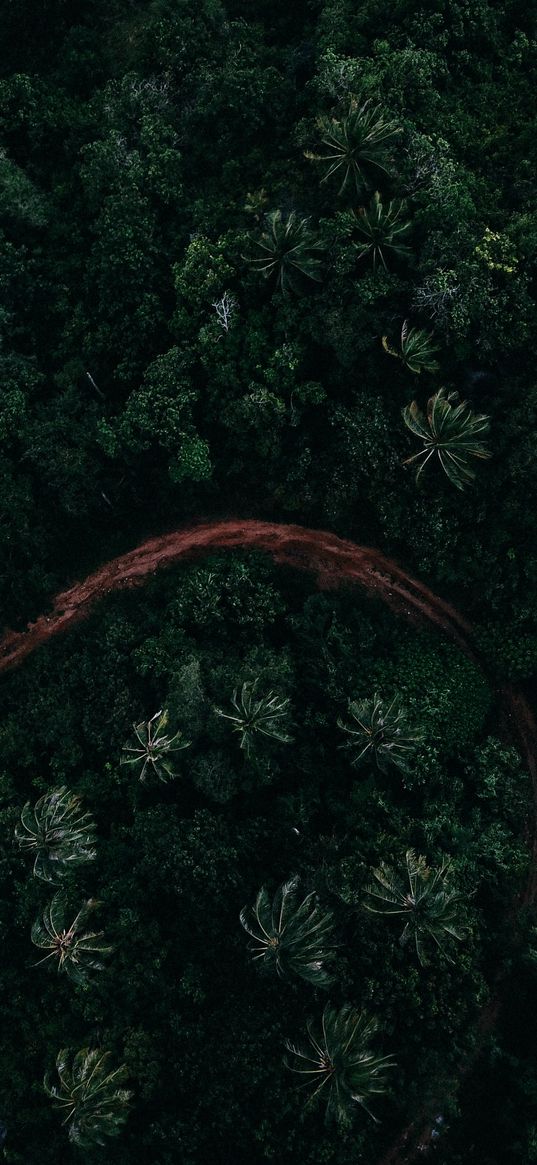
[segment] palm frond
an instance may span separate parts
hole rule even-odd
[[[405,320],[402,325],[399,350],[393,349],[389,344],[386,336],[382,336],[382,343],[385,351],[391,355],[401,360],[404,365],[411,371],[417,374],[424,372],[434,373],[438,370],[439,364],[435,358],[438,348],[433,339],[432,333],[428,333],[421,329],[407,326],[409,321]]]
[[[460,402],[458,394],[442,388],[428,400],[426,416],[415,401],[404,408],[403,415],[406,426],[423,441],[423,449],[406,460],[404,464],[417,464],[416,480],[419,481],[426,465],[433,458],[437,457],[450,482],[461,490],[475,478],[475,472],[469,463],[471,458],[486,460],[492,455],[481,437],[490,431],[489,416],[474,413],[466,402]]]
[[[386,1092],[385,1072],[395,1064],[392,1056],[379,1056],[369,1046],[378,1030],[377,1021],[347,1004],[338,1010],[330,1005],[325,1006],[319,1029],[315,1030],[312,1023],[307,1024],[308,1043],[300,1046],[287,1040],[285,1045],[290,1057],[285,1059],[286,1067],[305,1078],[302,1086],[310,1088],[309,1105],[320,1099],[326,1100],[326,1122],[334,1121],[344,1130],[351,1124],[354,1104],[358,1104],[376,1121],[369,1107],[371,1099]]]
[[[265,887],[260,890],[253,908],[244,907],[240,914],[241,924],[254,941],[249,945],[255,961],[259,960],[263,967],[277,972],[279,976],[297,975],[313,985],[325,987],[332,982],[332,977],[326,967],[335,955],[333,939],[334,921],[332,913],[324,910],[317,904],[315,893],[310,893],[301,902],[299,898],[299,880],[296,876],[280,886],[271,902]]]
[[[33,807],[28,801],[22,810],[20,824],[16,827],[15,834],[21,849],[35,854],[33,874],[49,882],[61,881],[74,868],[94,859],[96,855],[95,842],[96,827],[91,815],[82,809],[82,798],[63,787],[49,791],[40,798]]]
[[[63,1124],[67,1125],[69,1139],[76,1147],[87,1150],[104,1145],[107,1137],[117,1135],[126,1121],[128,1113],[128,1103],[132,1093],[118,1086],[126,1076],[125,1065],[108,1072],[110,1053],[97,1049],[83,1048],[76,1052],[63,1048],[58,1054],[56,1061],[57,1080],[46,1074],[44,1081],[45,1091],[65,1113]]]
[[[107,954],[113,949],[103,941],[103,932],[85,931],[86,923],[99,904],[95,899],[89,899],[82,906],[70,924],[66,921],[69,916],[66,899],[62,892],[58,892],[45,909],[35,920],[31,932],[32,942],[47,954],[36,965],[45,963],[61,972],[65,972],[74,982],[85,983],[93,971],[101,970],[104,965],[100,957]]]
[[[362,241],[355,244],[359,258],[369,258],[375,272],[380,264],[384,269],[388,270],[387,260],[395,258],[406,259],[411,255],[410,249],[403,241],[410,229],[410,221],[405,218],[405,202],[391,200],[387,205],[383,204],[380,193],[375,191],[368,208],[360,207],[357,213],[357,223],[356,230]]]
[[[424,738],[420,729],[410,727],[406,711],[396,695],[389,704],[376,692],[372,699],[349,701],[348,710],[350,724],[339,718],[337,724],[351,738],[341,747],[353,750],[354,755],[351,762],[355,767],[366,761],[373,761],[379,770],[384,773],[390,765],[406,773],[415,750]]]
[[[190,742],[181,740],[182,734],[179,730],[174,736],[168,736],[164,731],[168,723],[168,710],[160,710],[148,721],[133,726],[136,741],[135,745],[125,745],[122,750],[125,755],[120,763],[133,765],[138,771],[138,778],[143,784],[153,776],[164,782],[176,775],[173,767],[172,754],[189,747]]]
[[[271,691],[264,696],[257,696],[258,677],[251,681],[245,681],[240,690],[235,689],[232,699],[233,713],[227,713],[216,707],[216,714],[232,723],[233,730],[240,735],[240,748],[250,757],[258,736],[265,736],[287,744],[292,739],[285,730],[289,715],[289,699],[280,697]]]
[[[321,282],[324,247],[311,230],[309,218],[300,218],[294,211],[284,217],[279,209],[265,215],[265,229],[261,239],[256,244],[261,254],[250,260],[251,266],[262,274],[266,278],[272,280],[276,287],[285,295],[291,292],[299,294],[307,288],[308,282]]]
[[[396,122],[387,118],[380,107],[369,100],[360,105],[353,97],[345,115],[340,118],[321,118],[318,122],[322,144],[328,151],[322,154],[306,153],[308,159],[328,164],[322,182],[327,182],[335,175],[340,181],[338,196],[342,195],[348,186],[352,186],[358,195],[371,177],[388,176],[388,159],[387,147],[402,132]]]
[[[462,908],[469,895],[449,886],[449,881],[452,869],[450,860],[445,858],[436,870],[427,865],[426,858],[409,849],[406,853],[404,871],[400,872],[383,863],[371,871],[373,880],[364,890],[363,906],[369,911],[386,915],[401,915],[404,920],[404,927],[400,937],[401,946],[413,943],[419,962],[423,965],[428,964],[427,943],[432,941],[449,961],[453,961],[446,948],[446,941],[452,938],[461,941],[465,936],[468,929],[461,919]]]

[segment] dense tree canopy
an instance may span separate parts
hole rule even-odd
[[[531,911],[518,907],[528,873],[531,784],[496,707],[497,690],[516,680],[532,696],[537,669],[536,242],[534,83],[537,48],[532,10],[510,0],[356,3],[351,0],[86,0],[0,1],[0,441],[0,597],[3,627],[20,628],[47,608],[53,592],[143,538],[205,517],[236,514],[325,528],[393,555],[472,620],[484,670],[434,633],[406,623],[353,588],[319,591],[310,578],[273,565],[260,553],[216,554],[156,577],[141,590],[106,599],[85,625],[48,645],[1,681],[3,1024],[0,1131],[10,1165],[92,1155],[113,1165],[263,1165],[374,1163],[417,1114],[442,1099],[441,1165],[527,1165],[537,1154],[534,994],[536,969]],[[454,1079],[477,1049],[480,1009],[493,1005],[500,971],[504,1003],[496,1033],[458,1097]],[[284,1068],[285,1043],[314,1061],[325,1105],[305,1105],[299,1075]],[[388,895],[378,912],[365,907],[372,884]],[[348,1033],[359,1060],[339,1055]]]

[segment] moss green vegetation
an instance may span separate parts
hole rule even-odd
[[[38,652],[2,682],[3,930],[6,946],[2,1095],[10,1137],[8,1161],[54,1161],[69,1138],[104,1136],[109,1162],[224,1160],[231,1143],[236,1161],[297,1158],[348,1165],[360,1154],[374,1158],[475,1045],[478,1010],[487,999],[499,952],[513,959],[512,902],[528,871],[523,831],[530,785],[514,751],[498,739],[491,694],[477,669],[432,633],[415,631],[356,591],[319,594],[307,577],[276,569],[261,555],[236,553],[167,572],[140,590],[111,598],[80,628]],[[66,799],[94,825],[91,860],[67,866],[58,903],[13,836],[26,800],[39,798],[50,782],[72,788]],[[355,767],[337,720],[347,717],[349,697],[396,687],[395,679],[420,735],[410,764],[378,768],[373,754]],[[67,1067],[84,1048],[109,1054],[111,1069],[124,1065],[129,1110],[111,1096],[110,1130],[92,1117],[63,1126],[40,1083],[45,1071],[52,1082],[58,1049],[68,1049]],[[330,1048],[343,1072],[340,1092],[327,1084],[313,1106],[299,1076],[284,1069],[285,1042],[302,1049],[307,1029],[315,1039],[326,1006],[336,1025],[364,1013],[374,1025],[374,1039],[352,1041],[359,1059],[347,1069],[329,1032]],[[405,853],[413,848],[436,872],[451,858],[450,881],[425,894],[424,917],[384,919],[364,907],[373,871],[404,869]],[[132,723],[147,724],[155,707],[168,709],[167,737],[191,742],[172,754],[174,779],[140,782],[138,768],[122,762]],[[291,731],[256,735],[255,747],[245,751],[230,721],[218,714],[232,691],[256,682],[259,693],[279,692]],[[99,898],[98,918],[73,927],[81,906]],[[50,973],[37,963],[34,938],[46,958],[75,975]],[[420,938],[402,947],[399,940],[406,921]]]
[[[528,1112],[537,1087],[532,919],[512,907],[527,875],[529,781],[496,714],[494,686],[516,679],[532,694],[537,672],[536,242],[535,32],[532,12],[513,0],[400,0],[388,8],[377,0],[72,0],[0,0],[0,523],[0,601],[3,625],[19,628],[45,610],[53,591],[143,538],[206,516],[241,515],[322,527],[395,556],[472,620],[489,680],[453,647],[349,591],[325,593],[254,554],[215,555],[104,604],[86,626],[43,649],[0,682],[3,1039],[0,1121],[6,1123],[5,1159],[13,1165],[48,1165],[67,1154],[117,1165],[263,1165],[374,1163],[406,1123],[443,1096],[442,1165],[526,1165],[537,1157],[537,1124]],[[467,898],[460,941],[427,946],[425,967],[391,922],[363,908],[374,870],[400,885],[411,852],[426,880],[449,868],[449,892]],[[507,972],[501,1026],[457,1100],[452,1080],[475,1046],[478,1011],[490,996],[499,965]],[[285,1041],[324,1060],[320,1105],[310,1105],[283,1062]],[[255,903],[271,955],[253,961],[238,914]],[[345,1033],[379,1071],[377,1084],[337,1051]],[[35,966],[38,949],[62,975]],[[367,751],[347,729],[373,739]],[[98,922],[83,916],[99,900]]]

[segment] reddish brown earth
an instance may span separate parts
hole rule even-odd
[[[112,560],[82,581],[56,596],[49,613],[41,616],[23,632],[7,632],[0,641],[0,672],[16,666],[39,646],[84,618],[97,601],[113,591],[141,585],[156,570],[213,550],[241,548],[266,551],[276,562],[313,572],[322,588],[337,587],[344,583],[362,585],[370,594],[377,594],[398,612],[432,623],[443,631],[474,659],[470,626],[452,607],[378,551],[357,545],[325,531],[252,520],[228,520],[199,525],[148,540],[134,550]]]
[[[474,662],[479,663],[479,655],[473,643],[472,626],[452,606],[433,593],[426,585],[408,575],[398,564],[375,549],[360,546],[326,531],[252,520],[225,520],[198,525],[148,540],[135,549],[107,563],[85,579],[56,596],[49,613],[42,615],[23,632],[7,631],[0,640],[0,672],[15,668],[38,647],[83,620],[98,601],[114,591],[142,585],[148,576],[162,568],[214,550],[231,549],[261,550],[271,555],[275,562],[313,573],[322,589],[354,584],[361,585],[370,595],[377,595],[398,613],[408,618],[433,625],[459,647]],[[528,882],[520,900],[520,905],[534,905],[537,899],[537,725],[524,694],[510,686],[504,686],[496,692],[501,717],[520,752],[531,776],[534,806],[529,840],[533,858]],[[400,1134],[378,1165],[408,1165],[426,1152],[433,1141],[430,1117],[423,1113]],[[456,1083],[460,1083],[472,1066],[487,1035],[493,1029],[499,1010],[499,998],[496,992],[481,1014],[477,1047],[471,1057],[463,1064]],[[435,1111],[442,1111],[440,1101]]]

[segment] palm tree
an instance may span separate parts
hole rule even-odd
[[[360,207],[357,213],[357,231],[363,241],[356,244],[359,258],[369,258],[375,272],[379,264],[387,271],[387,258],[406,258],[411,254],[410,250],[401,240],[407,235],[410,228],[410,222],[402,218],[405,207],[404,201],[390,201],[385,207],[378,191],[373,195],[368,209]]]
[[[323,964],[333,959],[335,953],[332,940],[334,925],[333,915],[328,911],[323,911],[317,903],[315,893],[310,893],[300,902],[298,894],[299,880],[296,876],[279,887],[271,903],[266,889],[262,887],[257,896],[254,908],[243,908],[240,914],[241,924],[254,940],[250,945],[254,960],[261,960],[263,966],[271,970],[275,969],[279,976],[297,975],[315,986],[327,986],[333,979]]]
[[[386,147],[401,131],[396,122],[387,119],[379,105],[374,106],[370,99],[361,105],[352,97],[346,115],[339,119],[322,117],[318,122],[322,137],[322,144],[327,147],[328,152],[320,155],[305,153],[310,160],[330,163],[321,182],[326,182],[334,175],[342,179],[337,196],[341,195],[350,183],[357,193],[361,192],[371,174],[388,176]]]
[[[389,764],[404,772],[408,771],[408,765],[417,747],[423,738],[421,731],[409,726],[406,712],[396,695],[388,705],[379,694],[375,693],[372,699],[349,701],[348,712],[351,718],[351,724],[346,724],[340,717],[337,722],[339,727],[352,738],[341,747],[353,749],[355,753],[351,762],[355,767],[364,761],[373,761],[381,772],[386,773]]]
[[[33,943],[39,948],[48,952],[36,965],[52,961],[59,972],[64,971],[74,982],[84,983],[92,971],[103,969],[103,964],[99,956],[109,953],[113,948],[102,942],[103,932],[84,931],[84,928],[92,912],[100,905],[96,900],[90,899],[85,902],[71,923],[67,925],[68,910],[64,895],[59,891],[32,926],[31,935]]]
[[[181,742],[181,731],[170,737],[163,732],[168,723],[168,710],[159,711],[148,721],[133,726],[137,744],[133,746],[125,745],[122,752],[133,754],[123,758],[121,763],[132,765],[139,769],[139,780],[145,783],[152,775],[164,782],[175,775],[171,758],[171,754],[189,747],[190,742],[186,741]]]
[[[96,827],[91,815],[81,809],[82,797],[72,793],[64,786],[49,791],[38,800],[33,808],[29,801],[22,810],[20,824],[14,832],[22,850],[35,852],[34,875],[50,882],[61,880],[70,870],[95,858],[96,850],[94,846]]]
[[[299,294],[307,287],[308,281],[321,282],[322,258],[324,247],[311,231],[309,218],[300,218],[293,211],[284,218],[280,209],[265,215],[265,230],[260,241],[256,244],[263,254],[251,260],[251,266],[260,271],[268,279],[272,279],[278,289],[286,295],[292,292]]]
[[[314,1086],[307,1104],[315,1102],[321,1095],[326,1101],[326,1121],[335,1120],[342,1129],[351,1125],[353,1105],[358,1104],[376,1121],[368,1106],[369,1099],[386,1091],[385,1072],[395,1064],[392,1056],[379,1056],[371,1050],[370,1043],[378,1029],[377,1021],[347,1004],[338,1011],[330,1005],[325,1006],[319,1033],[314,1032],[312,1023],[307,1024],[309,1045],[305,1047],[286,1042],[286,1048],[293,1058],[292,1062],[285,1060],[286,1066],[295,1072],[309,1078],[304,1081],[304,1086]]]
[[[397,358],[402,360],[403,364],[412,372],[420,375],[422,371],[433,373],[437,371],[439,366],[435,358],[438,349],[433,340],[432,333],[428,333],[421,329],[408,327],[408,322],[406,319],[402,325],[399,351],[390,347],[386,336],[382,336],[382,343],[386,352]]]
[[[364,892],[364,907],[373,912],[389,915],[401,915],[406,922],[399,941],[404,946],[413,940],[419,962],[425,966],[428,961],[424,947],[428,939],[432,940],[449,961],[453,962],[445,949],[444,940],[452,938],[460,941],[464,938],[467,929],[460,921],[461,906],[469,895],[450,888],[448,884],[451,871],[451,862],[446,858],[437,870],[427,866],[425,857],[416,855],[410,848],[405,855],[405,871],[401,874],[384,863],[372,871],[373,881]]]
[[[426,417],[415,400],[402,411],[406,426],[423,441],[423,449],[406,460],[404,464],[418,463],[416,481],[420,480],[426,465],[436,455],[449,480],[461,491],[475,478],[475,471],[469,466],[469,460],[473,457],[483,460],[489,459],[492,455],[480,437],[490,431],[489,416],[473,413],[466,401],[460,402],[458,394],[442,388],[428,399]]]
[[[286,743],[293,740],[286,732],[284,727],[289,715],[289,699],[280,697],[272,691],[261,697],[256,696],[259,677],[251,681],[244,681],[240,693],[235,689],[232,699],[234,713],[227,713],[215,707],[216,714],[232,722],[233,730],[240,734],[240,747],[249,758],[255,745],[257,735],[263,735]]]
[[[44,1087],[47,1095],[53,1098],[66,1113],[63,1123],[68,1126],[69,1140],[78,1148],[88,1150],[105,1144],[105,1137],[118,1135],[127,1118],[127,1106],[132,1093],[116,1086],[126,1077],[126,1069],[124,1065],[112,1072],[107,1072],[110,1054],[99,1049],[83,1048],[76,1052],[66,1049],[59,1051],[56,1062],[59,1083],[51,1082],[49,1073],[45,1076]]]

